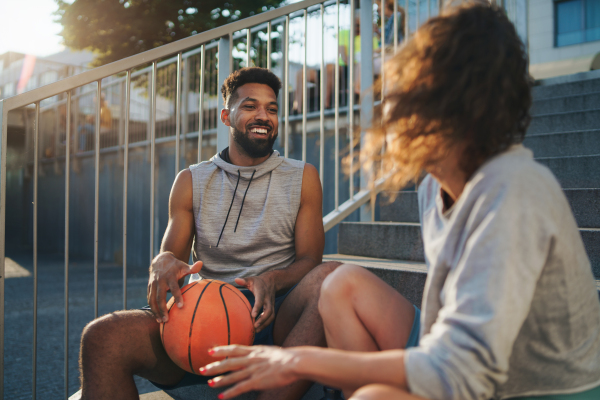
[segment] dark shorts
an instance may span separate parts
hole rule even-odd
[[[186,372],[184,377],[178,384],[170,386],[163,385],[150,381],[155,386],[162,390],[171,390],[183,387],[201,384],[206,384],[208,380],[212,378],[212,377],[197,375],[187,372]],[[265,328],[256,334],[254,340],[253,345],[274,345],[274,340],[273,335],[274,321]],[[282,295],[275,298],[275,315],[277,315],[278,311],[286,297],[293,291],[296,285],[283,295]],[[246,297],[253,308],[255,300],[251,291],[247,289],[241,289],[241,291]],[[148,311],[151,307],[147,306],[142,308]]]

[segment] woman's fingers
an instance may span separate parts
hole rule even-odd
[[[245,356],[259,349],[262,346],[253,346],[231,345],[221,346],[215,347],[209,351],[209,355],[216,357],[238,357]]]
[[[208,383],[211,388],[217,388],[234,384],[240,381],[248,379],[252,373],[249,367],[226,375],[224,375],[211,379]]]

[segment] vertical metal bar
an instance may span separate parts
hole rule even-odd
[[[100,130],[101,108],[101,79],[97,83],[97,93],[95,125],[95,189],[94,194],[95,198],[94,217],[94,315],[96,319],[98,316],[98,263],[99,221],[99,185],[100,153]]]
[[[362,127],[366,127],[371,126],[374,108],[373,92],[369,89],[373,86],[373,66],[371,62],[362,62],[360,73],[361,106],[360,111],[360,123]],[[373,56],[373,33],[372,29],[361,29],[361,33],[360,37],[361,43],[361,60],[370,60]],[[360,0],[360,21],[361,27],[370,27],[372,23],[373,13],[372,15],[373,5],[373,0]],[[369,189],[371,175],[361,170],[360,181],[360,185],[361,189]],[[371,216],[366,207],[361,207],[360,216],[361,221],[365,221],[370,220]],[[361,141],[360,146],[364,149],[366,133],[363,129],[361,132]]]
[[[409,16],[409,0],[406,0],[405,3],[405,40],[408,40],[410,31],[409,24],[410,17]]]
[[[398,37],[398,0],[393,0],[393,19],[394,17],[393,24],[394,45],[394,52],[396,52],[397,51],[399,38]]]
[[[182,53],[179,51],[177,59],[176,90],[176,105],[175,103],[176,118],[175,159],[175,178],[179,171],[180,148],[181,114],[181,79]]]
[[[0,101],[0,133],[1,137],[0,142],[0,399],[4,399],[4,306],[5,293],[4,289],[5,279],[5,244],[6,232],[5,221],[6,199],[6,170],[7,162],[6,158],[7,152],[7,138],[8,116],[8,110],[5,110],[2,99]],[[24,134],[28,135],[27,129]]]
[[[71,92],[70,89],[67,93],[66,116],[66,138],[65,161],[65,232],[64,255],[65,286],[64,290],[65,300],[65,316],[64,359],[64,372],[65,400],[69,398],[68,391],[68,369],[69,341],[68,337],[69,329],[69,224],[70,192],[70,140],[71,118]]]
[[[335,188],[334,197],[334,201],[335,211],[337,211],[339,206],[339,89],[340,91],[339,84],[339,51],[340,41],[339,37],[340,31],[339,27],[340,13],[340,4],[339,0],[336,0],[336,23],[335,27],[336,37],[336,47],[335,70],[334,77],[335,75],[334,90],[334,140],[335,144],[334,155],[334,190]],[[353,63],[354,60],[348,60],[348,63]]]
[[[289,146],[290,148],[289,139],[289,39],[290,19],[289,14],[285,16],[284,37],[283,49],[284,55],[284,69],[283,73],[284,77],[284,88],[283,92],[284,98],[284,134],[285,138],[284,151],[284,157],[289,158]]]
[[[307,42],[308,34],[308,17],[307,8],[304,11],[304,51],[303,70],[302,93],[302,161],[306,162],[307,140],[307,103],[307,74],[308,40]]]
[[[349,193],[350,199],[353,199],[354,191],[354,158],[354,112],[354,60],[355,54],[354,50],[355,42],[355,0],[350,0],[350,15],[351,23],[350,28],[349,61],[348,65],[349,75],[348,81],[349,85],[349,92],[348,125],[349,149],[350,170],[349,185]]]
[[[155,158],[156,114],[156,94],[157,72],[157,61],[153,61],[152,66],[152,90],[151,94],[152,112],[150,116],[151,120],[150,157],[150,232],[150,262],[154,256],[154,234],[155,236],[154,227],[155,185]]]
[[[127,215],[128,193],[128,165],[129,143],[129,135],[130,103],[131,72],[129,69],[126,76],[125,97],[124,107],[125,111],[124,147],[124,159],[123,164],[124,168],[123,189],[123,259],[123,309],[127,310]]]
[[[34,171],[33,194],[33,330],[32,351],[33,355],[32,360],[32,399],[36,399],[37,364],[37,308],[38,274],[38,260],[37,253],[38,243],[37,230],[38,208],[38,187],[39,165],[39,129],[40,105],[38,101],[35,105],[34,140]]]
[[[202,149],[204,113],[204,91],[205,69],[205,45],[202,45],[200,56],[200,71],[199,94],[199,120],[198,143],[198,163],[202,162]]]
[[[273,22],[269,21],[267,27],[267,69],[271,70],[271,57],[272,45],[271,41],[272,27],[272,23]]]
[[[324,83],[326,75],[325,66],[325,52],[324,48],[325,44],[325,10],[324,5],[322,2],[320,6],[321,22],[321,49],[320,76],[320,134],[319,163],[319,175],[322,187],[324,186],[324,173],[325,159],[324,155],[325,149],[325,138],[324,115],[325,92],[324,87]]]
[[[55,130],[54,151],[54,157],[55,171],[59,170],[58,160],[59,144],[60,143],[59,136],[60,125],[59,124],[59,106],[57,105],[56,104],[54,108],[55,112]]]
[[[217,81],[218,85],[222,84],[226,79],[230,73],[231,64],[229,63],[232,47],[230,46],[231,42],[231,33],[229,39],[225,38],[220,38],[218,48],[219,55],[218,60],[218,77]],[[217,152],[220,152],[228,146],[229,142],[229,128],[220,122],[217,122]],[[227,107],[222,98],[222,96],[217,96],[217,114],[220,115],[221,110]],[[218,115],[216,120],[219,120]]]
[[[182,125],[182,129],[183,143],[182,143],[184,158],[184,169],[186,166],[185,160],[186,146],[186,138],[188,131],[189,127],[188,109],[189,111],[189,88],[191,72],[190,67],[190,62],[189,57],[185,57],[183,68],[184,73],[182,81],[183,81],[183,106]],[[179,170],[181,166],[180,160],[178,158],[178,165],[177,169]]]
[[[229,55],[228,60],[228,66],[227,75],[231,74],[233,71],[234,66],[233,59],[232,51],[234,47],[233,46],[233,32],[230,32],[228,42],[227,40],[228,46],[228,51]]]
[[[247,39],[246,37],[247,42],[246,44],[247,50],[247,54],[246,67],[251,67],[251,56],[250,52],[251,48],[251,32],[250,28],[247,28]]]

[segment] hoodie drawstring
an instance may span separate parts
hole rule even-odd
[[[252,174],[248,185],[244,194],[240,209],[236,223],[234,230],[234,232],[236,232],[239,221],[243,207],[246,195],[248,191],[250,185],[252,181],[253,177],[256,172],[256,170],[254,170]]]
[[[239,169],[238,171],[238,177],[234,191],[234,193],[232,199],[226,218],[219,237],[216,247],[218,247],[220,241],[224,231],[227,222],[235,197],[239,183],[241,175]]]
[[[234,202],[238,186],[240,181],[241,175],[240,171],[238,169],[238,177],[236,185],[230,206],[224,223],[217,243],[216,247],[218,247],[229,217],[232,206]],[[249,183],[244,194],[235,227],[233,232],[236,232],[237,228],[241,215],[246,196],[254,175],[256,174],[256,170],[254,170],[249,181]]]

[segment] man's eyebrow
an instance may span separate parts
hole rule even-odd
[[[241,102],[242,103],[248,101],[250,101],[255,102],[259,100],[249,97],[244,98]]]
[[[274,105],[278,107],[278,103],[275,101],[273,101],[268,104],[273,105]]]

